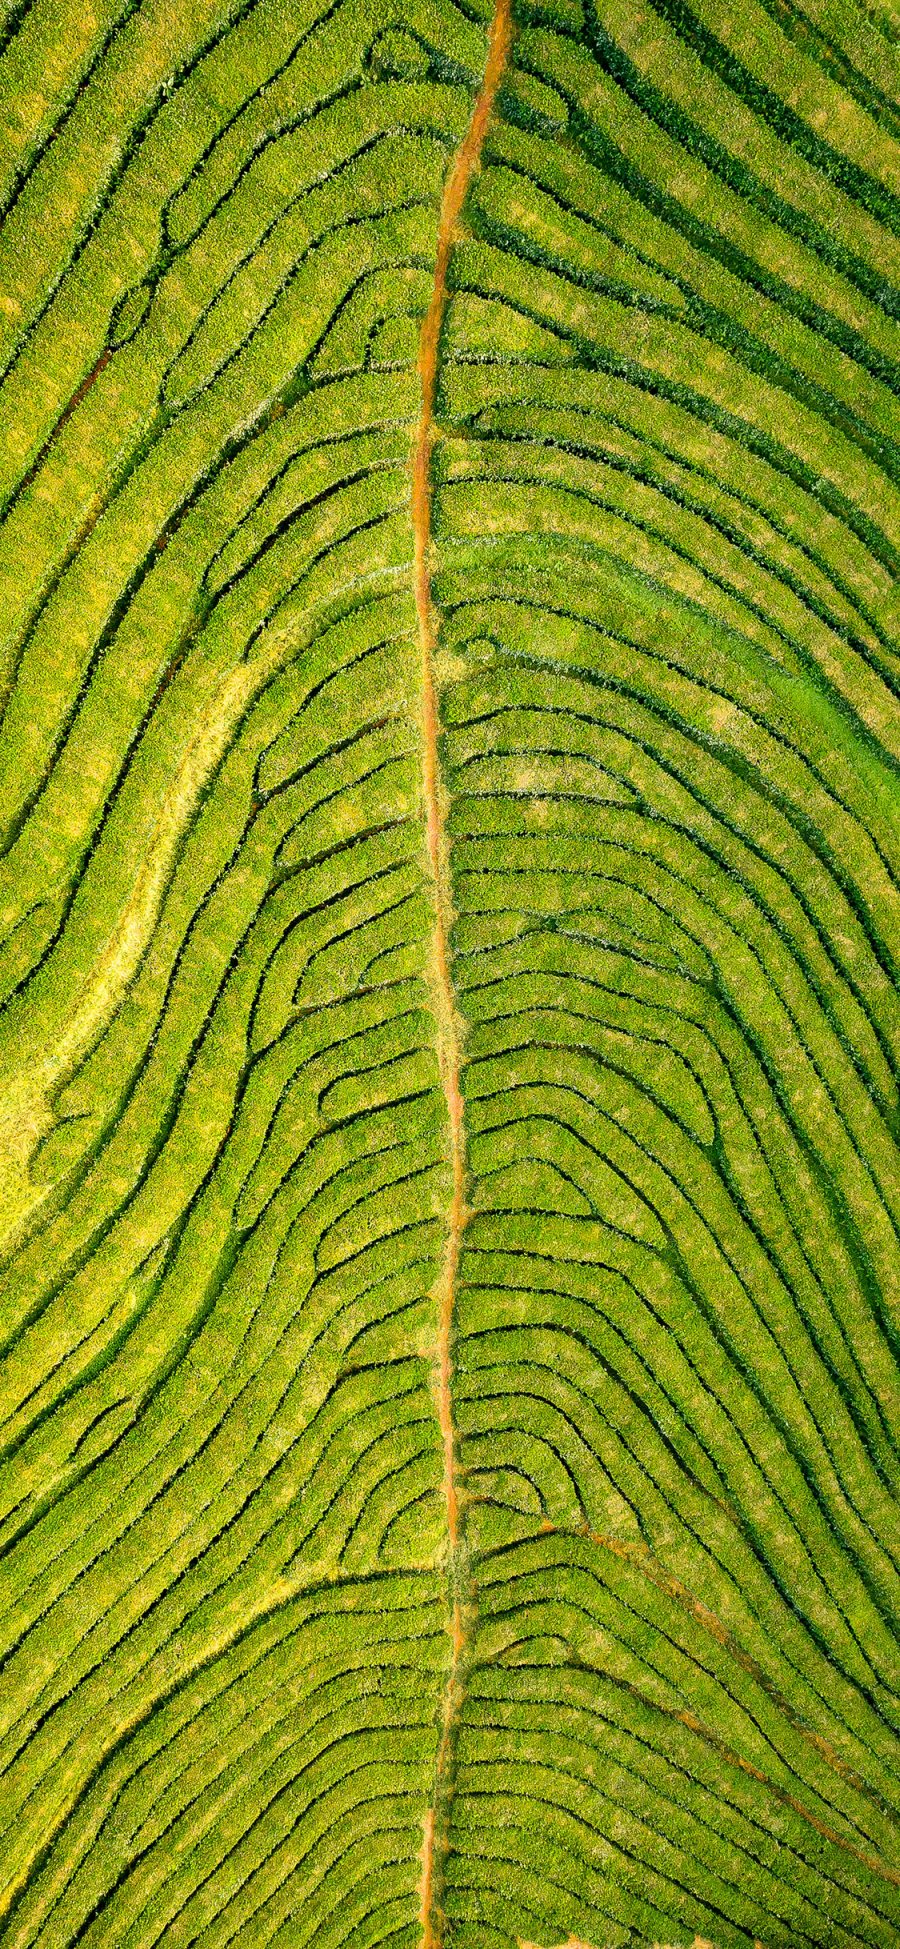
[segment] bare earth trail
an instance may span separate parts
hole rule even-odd
[[[435,416],[440,341],[447,305],[447,274],[457,226],[482,147],[509,52],[512,31],[511,0],[497,0],[490,28],[485,70],[466,133],[449,169],[442,194],[432,292],[421,330],[418,361],[421,387],[421,406],[413,458],[412,493],[415,594],[422,665],[423,791],[429,858],[436,892],[432,966],[440,1072],[447,1106],[452,1168],[452,1194],[443,1264],[438,1285],[438,1410],[443,1446],[443,1480],[453,1597],[451,1654],[436,1767],[435,1794],[425,1822],[421,1892],[422,1949],[439,1949],[442,1941],[441,1878],[448,1843],[454,1733],[463,1694],[461,1670],[467,1644],[467,1589],[459,1560],[461,1537],[452,1399],[452,1337],[455,1293],[462,1238],[466,1223],[466,1142],[461,1084],[461,1034],[452,981],[448,940],[452,908],[445,797],[438,749],[440,725],[435,666],[438,621],[431,590],[431,456],[436,435]]]
[[[0,36],[0,1949],[789,1949],[900,1949],[900,646],[894,620],[900,567],[900,156],[896,48],[870,0],[739,9],[706,0],[500,0],[306,6],[304,0],[22,0]]]

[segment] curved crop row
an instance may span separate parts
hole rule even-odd
[[[900,549],[900,113],[888,12],[819,0],[640,0],[397,0],[15,0],[0,37],[0,1943],[34,1949],[339,1949],[637,1949],[702,1941],[723,1949],[892,1949],[900,1929],[900,1533],[898,1527],[900,736],[896,580]]]

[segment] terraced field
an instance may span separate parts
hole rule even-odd
[[[900,546],[900,17],[881,0],[530,0],[324,0],[5,0],[0,28],[0,1213],[0,1942],[4,1949],[546,1949],[550,1948],[895,1949],[900,1942],[900,1170],[900,656],[896,576]]]

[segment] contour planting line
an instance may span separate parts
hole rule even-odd
[[[439,1067],[447,1109],[452,1169],[452,1190],[444,1258],[438,1280],[437,1403],[443,1450],[443,1489],[446,1509],[452,1594],[451,1653],[436,1764],[434,1796],[425,1818],[421,1888],[422,1949],[440,1949],[443,1936],[441,1904],[442,1865],[447,1852],[455,1729],[463,1694],[462,1668],[467,1642],[467,1620],[471,1595],[460,1572],[460,1523],[452,1400],[452,1337],[456,1284],[462,1237],[468,1217],[466,1198],[467,1162],[461,1075],[461,1024],[454,996],[448,943],[452,908],[449,841],[446,826],[446,794],[439,757],[440,721],[435,667],[438,623],[431,585],[432,450],[436,439],[435,418],[440,338],[447,306],[447,272],[458,223],[473,173],[477,166],[512,39],[511,0],[495,0],[484,71],[467,130],[447,173],[440,205],[433,284],[419,343],[420,412],[413,454],[411,501],[415,597],[422,670],[422,781],[428,853],[434,886],[432,973]]]

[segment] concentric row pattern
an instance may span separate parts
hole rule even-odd
[[[900,145],[896,30],[886,6],[841,0],[516,0],[514,41],[448,264],[433,427],[419,428],[421,321],[437,314],[441,194],[474,112],[489,19],[465,0],[9,0],[0,27],[0,1000],[0,1941],[5,1949],[496,1949],[710,1943],[721,1949],[895,1949],[900,1937],[900,1251],[899,955]],[[444,887],[431,878],[410,458],[428,447]],[[464,1102],[466,1209],[448,1261],[454,1167],[435,902],[452,900],[451,970]],[[446,1468],[439,1294],[452,1272],[452,1470]]]
[[[798,1944],[897,1943],[898,1903],[897,1151],[898,664],[889,622],[897,530],[896,306],[897,147],[873,57],[875,38],[858,15],[840,59],[868,62],[840,92],[825,63],[826,26],[785,7],[779,27],[759,9],[607,6],[520,11],[513,63],[451,272],[438,507],[447,751],[473,1207],[458,1302],[457,1409],[479,1616],[460,1734],[445,1905],[459,1949],[525,1939]]]
[[[409,448],[419,398],[414,351],[432,276],[440,183],[467,122],[485,35],[449,5],[417,12],[415,30],[383,7],[180,4],[86,23],[85,9],[35,5],[18,22],[7,51],[15,156],[4,239],[5,703],[1,739],[5,1193],[9,1234],[2,1297],[2,1941],[46,1945],[415,1943],[422,1842],[446,1652],[441,1464],[432,1396],[433,1286],[442,1248],[447,1169],[426,960],[433,919],[420,821],[419,667],[410,569]]]

